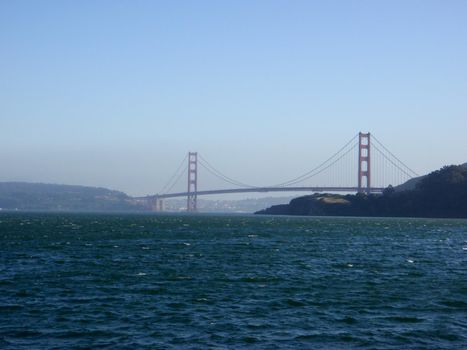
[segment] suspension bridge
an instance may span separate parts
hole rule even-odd
[[[277,184],[265,186],[256,186],[244,183],[225,175],[214,167],[201,154],[189,151],[174,174],[158,194],[136,198],[147,202],[154,211],[164,211],[164,199],[182,197],[186,197],[186,210],[190,212],[197,211],[197,196],[222,194],[243,193],[290,192],[306,192],[310,193],[323,192],[380,193],[390,185],[396,186],[418,175],[418,174],[401,161],[372,134],[359,132],[335,153],[317,166],[299,176]],[[199,189],[200,169],[204,170],[222,182],[230,186],[226,188]],[[180,183],[184,176],[186,176],[186,190],[174,191],[175,186]]]

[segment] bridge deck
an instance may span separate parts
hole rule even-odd
[[[160,199],[182,197],[186,197],[190,194],[199,196],[206,195],[227,194],[240,193],[255,193],[278,192],[358,192],[358,187],[253,187],[249,188],[227,189],[198,191],[194,193],[182,192],[147,196],[143,197],[137,197],[137,199]],[[385,188],[371,188],[369,192],[376,193],[381,193]]]

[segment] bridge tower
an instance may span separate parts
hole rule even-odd
[[[366,133],[359,132],[359,142],[358,165],[358,192],[361,193],[365,192],[369,194],[371,187],[371,152],[370,154],[371,148],[370,133]]]
[[[197,174],[198,176],[197,167],[198,164],[197,159],[197,152],[189,152],[188,157],[188,187],[187,194],[188,192],[187,199],[187,212],[197,212]]]

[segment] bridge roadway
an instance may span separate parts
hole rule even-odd
[[[161,199],[181,197],[186,197],[189,195],[195,195],[199,196],[204,195],[229,194],[236,193],[255,193],[278,192],[358,192],[358,187],[253,187],[249,188],[229,189],[196,191],[192,193],[186,192],[182,192],[147,196],[143,197],[138,197],[135,199],[144,199],[148,200],[153,199]],[[369,192],[376,193],[381,193],[385,188],[371,188]]]

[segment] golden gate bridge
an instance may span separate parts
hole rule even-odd
[[[254,186],[234,179],[222,173],[213,166],[200,154],[189,151],[174,174],[158,194],[136,198],[148,202],[154,211],[163,211],[164,207],[163,200],[169,198],[186,197],[187,203],[186,208],[188,212],[197,212],[197,196],[222,194],[243,193],[290,192],[327,192],[380,193],[390,185],[396,186],[418,175],[390,151],[373,134],[359,132],[335,153],[317,166],[299,176],[277,184],[266,186]],[[199,172],[201,168],[221,181],[235,187],[212,189],[199,189]],[[179,184],[184,176],[186,176],[186,190],[180,191],[173,191],[174,187]]]

